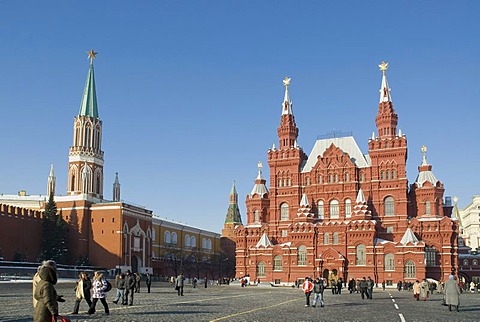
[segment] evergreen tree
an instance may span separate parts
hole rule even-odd
[[[51,194],[45,208],[44,218],[42,224],[42,248],[41,259],[46,260],[54,260],[58,263],[65,263],[67,254],[66,241],[66,226],[61,215],[57,213],[57,207],[52,195]]]

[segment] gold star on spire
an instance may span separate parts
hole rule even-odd
[[[284,86],[288,89],[289,83],[290,85],[291,78],[285,77],[283,81]]]
[[[90,58],[90,63],[93,64],[93,60],[95,59],[97,54],[99,53],[97,52],[95,52],[92,48],[91,50],[87,52],[88,56],[89,60]]]
[[[382,62],[380,65],[378,65],[380,69],[383,73],[384,74],[385,74],[387,69],[388,69],[388,63],[387,63],[383,61]]]

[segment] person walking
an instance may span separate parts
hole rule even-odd
[[[368,299],[372,299],[373,295],[374,282],[369,275],[367,282],[367,293]]]
[[[331,281],[331,288],[332,294],[336,294],[337,292],[337,284],[335,280],[333,278]]]
[[[88,276],[85,272],[81,272],[79,275],[79,279],[76,283],[75,292],[76,298],[73,310],[71,314],[78,314],[81,301],[84,299],[87,302],[89,309],[92,305],[91,296],[90,291],[91,293],[92,284]]]
[[[34,286],[34,292],[33,296],[35,300],[34,307],[33,322],[40,322],[56,320],[59,314],[58,309],[58,297],[54,286],[57,282],[57,275],[55,261],[50,261],[49,265],[42,265],[38,270],[38,281]]]
[[[444,287],[445,300],[445,304],[449,307],[449,311],[451,311],[453,306],[455,307],[457,312],[459,311],[459,299],[461,292],[455,277],[454,275],[450,275],[449,280],[445,282]]]
[[[183,296],[184,284],[184,277],[181,272],[177,277],[176,281],[175,282],[176,288],[178,295],[179,296]]]
[[[208,282],[207,276],[205,276],[204,279],[204,287],[207,288]]]
[[[429,291],[429,287],[428,283],[426,279],[422,279],[424,280],[420,283],[420,292],[419,297],[424,301],[426,301],[428,296]]]
[[[107,282],[102,273],[98,271],[94,272],[94,277],[92,285],[93,293],[93,299],[92,304],[88,312],[89,315],[94,314],[96,311],[96,305],[98,301],[99,300],[100,300],[105,310],[105,314],[109,316],[109,309],[108,305],[106,301],[106,296]]]
[[[147,273],[146,276],[146,280],[147,292],[150,293],[151,283],[151,277],[150,273]]]
[[[309,277],[306,277],[304,282],[302,285],[302,289],[306,297],[306,302],[305,307],[309,307],[310,305],[310,297],[313,290],[314,286]]]
[[[133,305],[134,295],[134,291],[136,283],[136,281],[130,270],[127,270],[126,274],[125,283],[125,298],[123,303],[122,304],[131,306]],[[130,298],[129,300],[129,296],[130,294]]]
[[[196,277],[194,277],[193,282],[193,288],[196,288],[197,286],[197,282],[198,282]]]
[[[383,282],[382,280],[382,290],[385,291],[386,285],[385,279]]]
[[[141,277],[140,273],[136,272],[137,273],[134,273],[136,285],[135,283],[135,293],[140,293]]]
[[[348,289],[350,293],[350,294],[354,292],[355,292],[356,286],[356,280],[355,282],[354,278],[351,278],[349,282],[348,283]]]
[[[119,300],[122,305],[125,301],[125,290],[126,284],[125,275],[123,274],[119,274],[117,279],[116,280],[116,284],[117,292],[114,300],[113,301],[114,304],[118,304]]]
[[[337,282],[337,294],[341,294],[341,292],[343,285],[343,279],[340,277]]]
[[[323,298],[324,290],[324,285],[323,280],[318,277],[317,277],[313,284],[314,285],[313,290],[314,294],[314,298],[312,303],[312,307],[316,307],[317,302],[320,301],[320,306],[323,307],[324,307],[324,296]]]
[[[367,288],[368,288],[366,279],[364,276],[363,278],[359,283],[359,289],[361,296],[362,299],[365,299],[365,295],[367,296],[367,300],[368,298]]]
[[[420,281],[416,280],[413,285],[413,294],[414,298],[418,301],[420,297],[421,287]]]

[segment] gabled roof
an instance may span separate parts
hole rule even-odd
[[[419,241],[418,239],[413,232],[410,227],[408,227],[405,232],[405,233],[400,242],[401,243],[404,245],[405,245],[410,242],[411,242],[416,245]]]
[[[317,157],[319,156],[323,157],[324,152],[333,144],[345,153],[346,153],[350,156],[351,160],[357,167],[361,168],[370,167],[370,157],[363,155],[353,136],[347,136],[345,137],[340,137],[321,139],[317,140],[301,172],[310,172],[317,162]]]
[[[262,247],[267,248],[267,247],[271,247],[273,246],[268,237],[266,233],[263,233],[263,234],[259,241],[256,245],[256,248]]]

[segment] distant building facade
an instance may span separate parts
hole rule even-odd
[[[426,160],[426,147],[422,148],[423,160],[418,169],[418,175],[414,183],[409,186],[406,173],[407,147],[407,136],[397,128],[398,116],[394,109],[386,75],[387,64],[381,63],[382,78],[378,111],[375,119],[377,130],[368,141],[368,154],[363,154],[352,136],[337,133],[318,139],[308,157],[297,142],[299,130],[296,124],[289,92],[290,79],[284,79],[285,91],[277,133],[279,144],[268,150],[269,179],[263,178],[261,164],[251,193],[246,196],[247,220],[245,224],[237,223],[235,227],[236,261],[236,277],[248,275],[252,278],[277,284],[291,284],[308,276],[321,276],[329,281],[370,276],[378,283],[385,281],[390,285],[400,281],[411,281],[427,277],[445,281],[450,274],[458,275],[458,256],[457,252],[458,222],[451,218],[452,206],[443,204],[444,185],[433,175],[432,167]]]
[[[113,186],[113,201],[104,199],[104,186],[103,177],[104,153],[102,149],[102,122],[99,117],[97,102],[93,62],[96,53],[92,50],[89,54],[90,64],[79,113],[74,119],[73,130],[73,142],[69,152],[67,192],[65,196],[56,195],[56,179],[52,165],[47,182],[47,196],[38,195],[30,196],[23,190],[17,195],[0,195],[0,257],[7,260],[37,261],[41,251],[42,224],[44,208],[49,195],[53,195],[59,212],[67,224],[67,246],[69,254],[68,264],[88,264],[122,272],[129,270],[142,273],[159,273],[170,272],[162,259],[174,253],[185,251],[199,257],[203,263],[210,263],[213,257],[220,257],[220,235],[215,233],[167,221],[154,216],[152,211],[143,207],[121,201],[120,184],[117,172]],[[169,234],[177,239],[165,238]]]
[[[480,283],[480,253],[479,249],[480,231],[480,196],[474,196],[471,203],[467,205],[464,209],[459,209],[457,203],[458,199],[454,197],[454,215],[459,221],[460,225],[459,248],[459,269],[462,280],[467,283],[471,283],[472,281],[477,284]]]

